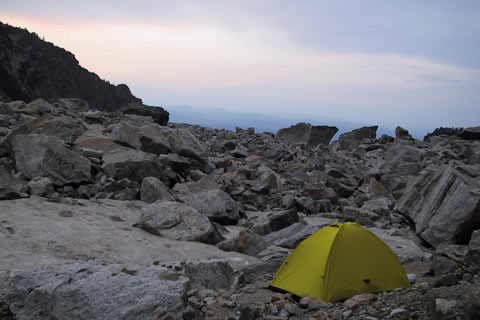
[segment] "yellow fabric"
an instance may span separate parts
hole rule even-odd
[[[280,267],[275,276],[271,285],[289,292],[301,297],[309,296],[328,302],[332,302],[348,298],[361,293],[372,293],[390,290],[397,288],[409,288],[410,284],[402,265],[395,254],[384,242],[371,232],[357,224],[348,222],[343,224],[339,223],[321,229],[303,241],[291,254]]]

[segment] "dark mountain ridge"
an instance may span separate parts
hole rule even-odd
[[[78,61],[73,54],[51,43],[40,39],[36,33],[32,33],[25,29],[14,27],[0,22],[0,98],[5,101],[21,100],[26,101],[42,98],[52,102],[60,97],[80,98],[88,102],[91,108],[107,111],[113,111],[132,103],[141,104],[142,100],[132,95],[127,85],[123,84],[115,85],[103,80],[97,75],[80,66]]]

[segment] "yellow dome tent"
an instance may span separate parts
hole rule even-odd
[[[332,302],[345,299],[361,293],[373,293],[401,288],[407,288],[411,286],[407,276],[397,256],[383,241],[374,234],[356,223],[347,222],[333,224],[318,231],[310,236],[301,243],[297,247],[283,263],[277,272],[270,286],[287,291],[301,297],[309,296],[327,302]]]

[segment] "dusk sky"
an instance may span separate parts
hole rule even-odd
[[[442,126],[480,126],[480,1],[408,0],[396,1],[374,0],[352,1],[291,1],[287,0],[245,1],[38,1],[2,0],[0,6],[1,20],[15,26],[24,27],[74,54],[82,66],[115,84],[126,83],[146,104],[163,106],[186,104],[196,107],[213,107],[236,111],[261,112],[266,114],[308,116],[317,121],[328,118],[382,125],[386,127],[431,128]]]

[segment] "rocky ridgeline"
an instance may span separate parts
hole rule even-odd
[[[378,319],[479,318],[480,292],[478,270],[480,263],[480,144],[478,127],[447,135],[430,135],[427,142],[413,139],[405,129],[397,128],[396,137],[376,136],[377,127],[364,127],[341,135],[337,141],[330,142],[338,129],[301,123],[279,131],[277,135],[238,128],[236,132],[168,122],[168,113],[160,108],[138,106],[111,113],[90,110],[87,102],[77,99],[60,99],[52,104],[40,99],[29,103],[20,102],[0,103],[0,266],[0,319]],[[301,241],[319,229],[336,221],[354,221],[370,229],[391,246],[407,269],[413,288],[357,296],[342,302],[327,304],[306,297],[297,302],[291,295],[271,292],[266,288],[280,264]]]
[[[120,106],[127,105],[131,103],[140,104],[141,100],[132,95],[128,86],[124,84],[114,85],[102,79],[94,73],[90,72],[81,66],[73,54],[49,42],[42,40],[39,36],[24,29],[11,26],[0,21],[0,100],[7,101],[22,100],[29,101],[39,98],[52,102],[59,97],[76,97],[87,101],[92,108],[109,111],[114,111]]]

